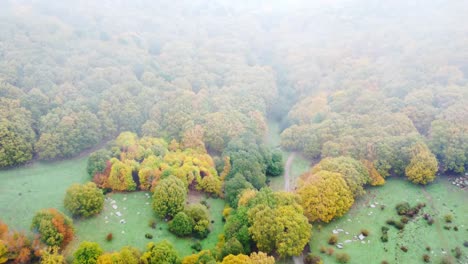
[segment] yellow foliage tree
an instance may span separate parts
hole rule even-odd
[[[353,195],[340,173],[334,173],[327,171],[320,171],[315,174],[307,173],[301,176],[299,183],[299,187],[297,192],[301,199],[301,203],[304,209],[306,217],[312,222],[319,221],[327,223],[331,221],[333,218],[342,216],[347,212],[352,205],[354,201]]]
[[[275,261],[274,257],[270,256],[269,257],[266,253],[260,252],[255,252],[251,253],[250,257],[252,264],[274,264],[275,262]]]
[[[416,144],[413,148],[412,158],[409,165],[405,168],[406,175],[411,182],[418,184],[426,184],[431,182],[435,179],[435,175],[438,169],[438,164],[437,160],[427,147],[426,145],[420,144]]]
[[[252,262],[249,256],[243,254],[235,255],[229,254],[231,255],[226,256],[221,263],[224,264],[252,264]]]
[[[375,186],[380,186],[385,184],[385,180],[382,176],[377,170],[374,165],[372,161],[367,160],[363,160],[362,162],[367,169],[369,173],[370,179],[370,185]]]

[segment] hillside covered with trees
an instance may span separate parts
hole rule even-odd
[[[347,1],[239,1],[93,0],[73,1],[4,0],[0,4],[0,169],[6,171],[37,162],[51,163],[86,155],[88,180],[68,186],[63,200],[65,212],[49,207],[34,213],[30,230],[17,230],[4,224],[0,207],[0,263],[276,263],[308,252],[309,243],[314,237],[313,226],[321,226],[343,217],[374,185],[384,189],[387,179],[396,178],[409,181],[421,189],[447,176],[465,177],[468,170],[468,4],[461,1]],[[192,201],[195,195],[223,200],[223,229],[213,248],[193,247],[193,255],[181,256],[169,241],[149,241],[145,249],[128,245],[119,251],[105,252],[96,241],[84,241],[72,252],[67,248],[77,235],[72,222],[93,218],[103,212],[110,193],[147,192],[154,218],[167,223],[169,233],[179,238],[200,241],[207,238],[215,222],[207,202]],[[284,177],[287,153],[298,153],[310,163],[290,191],[273,190],[270,185],[273,177]],[[281,134],[279,146],[268,144],[268,130],[271,123],[279,124]],[[322,263],[319,256],[306,255],[305,263]],[[336,261],[347,264],[346,256],[336,254]]]

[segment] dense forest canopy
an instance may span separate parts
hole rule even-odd
[[[206,205],[185,206],[188,191],[225,199],[224,232],[215,250],[192,255],[186,263],[196,263],[200,259],[227,263],[275,263],[265,252],[280,258],[300,254],[311,236],[311,222],[326,223],[345,214],[357,199],[366,193],[365,186],[383,185],[389,176],[401,176],[416,184],[429,184],[439,174],[465,175],[468,168],[468,4],[463,1],[389,1],[371,0],[295,1],[161,0],[83,0],[79,1],[3,0],[0,4],[0,168],[9,168],[37,160],[54,160],[72,158],[93,149],[88,161],[89,183],[71,186],[67,192],[65,206],[74,216],[91,217],[103,210],[103,192],[151,191],[154,214],[169,221],[170,232],[182,237],[192,236],[202,239],[209,234],[210,218]],[[107,258],[132,263],[156,263],[165,254],[171,264],[181,260],[168,242],[150,243],[142,256],[136,249],[127,247],[118,252],[104,254],[98,244],[85,242],[74,255],[79,260],[87,252],[93,252],[105,262]],[[35,216],[33,230],[42,235],[42,243],[55,247],[67,245],[73,237],[72,220],[54,209],[45,209]],[[280,149],[302,154],[313,166],[301,176],[294,192],[274,192],[268,187],[272,176],[283,175],[283,157]],[[269,146],[265,141],[271,122],[280,124],[281,146]],[[6,228],[0,235],[0,247],[17,235]],[[11,250],[7,259],[27,259],[17,246],[18,252]],[[51,259],[58,254],[58,248],[50,248],[42,255]],[[38,239],[28,250],[37,250]],[[50,240],[45,234],[58,236]]]

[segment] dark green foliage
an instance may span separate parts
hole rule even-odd
[[[77,250],[75,251],[74,256],[73,264],[93,264],[97,263],[97,260],[99,256],[103,254],[103,251],[98,243],[85,241],[81,243]]]
[[[202,246],[200,242],[200,241],[197,240],[196,242],[191,245],[191,248],[198,252],[202,250]]]
[[[111,152],[105,149],[101,149],[90,154],[88,158],[87,165],[87,170],[88,174],[92,177],[97,173],[103,173],[106,168],[107,164],[107,162],[111,157]]]
[[[182,236],[181,237],[190,235],[192,232],[192,228],[193,230],[194,223],[193,219],[183,212],[178,212],[175,216],[169,223],[169,231],[170,231],[178,236]]]
[[[199,204],[192,204],[188,206],[187,206],[184,212],[186,213],[188,217],[190,217],[193,223],[193,233],[198,237],[202,239],[209,235],[209,231],[210,233],[209,226],[209,214],[208,209],[205,205]]]
[[[244,207],[241,207],[236,210],[233,210],[227,219],[226,223],[224,227],[225,240],[227,241],[234,238],[242,244],[244,253],[250,253],[250,244],[252,243],[248,228],[249,226],[247,211],[248,213],[248,208]]]
[[[338,263],[348,263],[350,260],[350,256],[346,253],[337,253],[336,255],[336,259]]]
[[[243,190],[248,189],[252,189],[254,188],[251,183],[250,183],[240,174],[236,174],[234,177],[226,181],[225,184],[224,190],[225,194],[225,199],[229,204],[232,208],[237,208],[238,201],[239,197]]]
[[[146,233],[145,236],[145,238],[150,239],[154,238],[153,237],[153,235],[149,233]]]
[[[242,244],[234,237],[232,237],[232,238],[226,241],[222,249],[222,255],[223,257],[226,256],[230,254],[235,255],[242,254],[244,253],[244,249]]]

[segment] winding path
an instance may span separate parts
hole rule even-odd
[[[291,180],[290,176],[291,172],[291,167],[293,162],[296,155],[296,153],[292,152],[289,155],[285,165],[284,176],[284,190],[287,191],[291,191]],[[301,255],[292,257],[294,262],[294,264],[300,264],[304,263],[303,255],[301,254]]]

